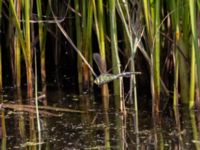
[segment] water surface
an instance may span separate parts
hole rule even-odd
[[[167,112],[161,112],[161,124],[159,125],[154,122],[149,108],[143,108],[140,103],[139,110],[138,123],[135,121],[137,120],[134,109],[130,107],[126,107],[127,113],[125,114],[120,113],[113,105],[114,97],[110,97],[110,108],[107,112],[103,109],[103,105],[99,98],[89,95],[75,95],[59,90],[51,90],[46,92],[46,98],[41,99],[40,106],[45,105],[50,106],[53,108],[66,108],[74,110],[80,110],[84,112],[72,112],[44,109],[40,109],[41,140],[38,139],[37,121],[36,117],[35,108],[30,108],[28,104],[28,100],[24,98],[23,93],[20,96],[14,92],[11,92],[2,94],[2,99],[5,105],[1,110],[1,128],[0,132],[1,140],[1,149],[41,149],[50,150],[91,149],[174,149],[199,149],[200,147],[199,134],[200,120],[198,111],[188,111],[182,108],[175,113],[171,110]],[[20,104],[27,104],[20,110]],[[140,101],[148,101],[148,99],[141,98]]]

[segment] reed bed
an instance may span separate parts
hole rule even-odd
[[[47,82],[51,82],[47,80],[51,74],[46,73],[51,69],[51,65],[56,66],[52,69],[56,70],[64,64],[71,63],[73,67],[65,68],[71,74],[75,74],[74,80],[77,84],[80,93],[92,93],[94,89],[101,88],[101,95],[108,98],[111,93],[121,99],[118,107],[122,110],[121,106],[127,94],[129,95],[129,102],[134,105],[134,109],[138,111],[138,95],[146,94],[150,91],[152,99],[152,111],[155,116],[158,116],[163,102],[161,97],[167,97],[169,101],[172,101],[174,108],[180,103],[188,105],[189,108],[199,107],[200,67],[200,58],[198,41],[199,35],[199,12],[200,6],[199,1],[173,0],[167,1],[152,0],[134,1],[128,0],[124,1],[120,0],[97,1],[93,0],[84,1],[78,0],[71,1],[67,0],[57,2],[53,0],[46,2],[39,0],[30,2],[25,0],[19,1],[14,0],[4,1],[0,1],[0,31],[1,36],[0,51],[0,89],[9,85],[4,85],[3,82],[6,75],[2,72],[7,71],[13,79],[12,86],[22,87],[25,77],[21,75],[26,72],[27,93],[31,97],[33,96],[34,82],[35,77],[37,76],[41,87],[45,86]],[[98,53],[101,55],[100,71],[105,73],[111,68],[111,73],[115,75],[125,72],[133,72],[140,71],[142,75],[132,75],[128,78],[124,80],[122,76],[111,82],[107,82],[99,87],[92,82],[97,78],[98,70],[93,60],[93,56]],[[40,61],[35,65],[39,67],[37,75],[33,71],[33,55],[39,55]],[[11,63],[10,69],[4,69],[7,62],[1,59],[5,56],[9,58]],[[62,55],[67,52],[68,59]],[[107,98],[107,108],[110,101]],[[9,44],[3,45],[4,41]],[[148,65],[144,67],[144,62]],[[150,87],[145,85],[150,83]]]

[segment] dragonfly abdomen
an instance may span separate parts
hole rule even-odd
[[[134,74],[136,75],[137,74],[141,74],[141,72],[123,72],[117,75],[119,79],[119,77],[129,77]]]
[[[94,82],[95,84],[100,85],[110,82],[117,79],[121,77],[129,77],[134,74],[140,74],[140,72],[124,72],[116,75],[110,74],[102,74],[95,79]]]

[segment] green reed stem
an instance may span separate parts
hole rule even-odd
[[[91,52],[92,44],[92,37],[91,39],[92,35],[92,31],[93,15],[93,7],[92,0],[88,0],[90,1],[87,1],[87,3],[84,3],[83,8],[83,20],[82,20],[84,25],[83,28],[83,39],[82,43],[83,43],[82,47],[84,56],[88,61],[92,60]],[[89,83],[90,74],[89,71],[88,67],[85,64],[83,67],[83,75],[84,79],[83,82],[85,83]],[[83,85],[88,85],[89,87],[89,84],[85,84]],[[86,88],[85,86],[84,88]],[[87,88],[89,88],[88,86]]]
[[[177,49],[175,45],[174,44],[173,53],[174,69],[174,78],[173,93],[174,91],[173,96],[173,107],[174,111],[177,111],[178,101],[178,89],[179,73],[179,59],[178,54],[179,56],[178,47]],[[179,1],[176,1],[176,4],[174,0],[170,0],[169,5],[170,12],[174,11],[175,12],[171,14],[172,22],[171,28],[176,31],[174,35],[173,35],[175,40],[177,40],[173,42],[175,43],[180,40],[180,36],[179,19],[179,12],[177,8],[177,5],[180,6],[178,5]]]
[[[32,81],[32,64],[31,49],[31,43],[30,36],[31,38],[30,29],[30,2],[26,0],[25,1],[25,33],[26,49],[26,54],[27,58],[26,63],[27,79],[28,87],[27,85],[28,90],[28,94],[31,98],[32,96],[32,92],[33,88]]]
[[[104,36],[105,38],[104,32],[105,34],[104,18],[103,1],[104,0],[98,0],[97,3],[97,19],[96,26],[98,26],[98,28],[97,28],[99,32],[98,34],[97,32],[97,34],[99,41],[98,40],[99,47],[99,51],[101,56],[102,62],[103,60],[102,68],[105,73],[107,69],[106,64],[106,57],[105,44],[105,40]],[[109,96],[109,94],[108,85],[106,84],[105,83],[102,87],[102,96]],[[94,2],[93,4],[95,4]]]
[[[15,47],[15,62],[16,76],[16,83],[17,87],[20,87],[21,85],[21,52],[19,39],[18,35],[15,35],[15,44],[16,42]]]
[[[20,42],[22,49],[23,54],[26,61],[27,56],[25,55],[27,55],[26,52],[25,47],[25,43],[22,33],[20,25],[20,21],[17,16],[16,10],[15,9],[13,0],[8,1],[10,2],[10,10],[13,16],[14,16],[14,20],[18,34]]]
[[[160,0],[154,0],[146,1],[148,0],[143,0],[143,2],[144,12],[147,31],[148,43],[151,50],[150,53],[152,65],[150,66],[151,74],[151,90],[153,102],[152,103],[152,108],[154,114],[155,112],[155,115],[158,115],[160,104],[160,61],[160,24],[161,26],[160,17],[161,8],[160,3],[161,5]]]
[[[103,62],[104,60],[106,63],[106,57],[105,46],[104,31],[105,33],[104,26],[104,15],[103,6],[103,2],[104,1],[100,0],[97,2],[97,11],[98,9],[97,14],[98,19],[99,35],[99,40],[100,44],[99,42],[100,54]],[[104,68],[105,70],[106,72],[106,68]]]
[[[76,10],[75,17],[76,33],[76,42],[77,48],[81,50],[82,44],[82,37],[81,26],[81,22],[80,20],[81,16],[79,15],[80,7],[80,1],[78,0],[74,0],[75,12]],[[77,64],[78,76],[78,82],[80,83],[84,82],[82,80],[82,62],[80,57],[76,58],[78,59],[77,62],[78,60]],[[80,92],[82,88],[79,88],[79,90]]]
[[[195,142],[196,141],[199,139],[199,128],[197,124],[199,123],[197,123],[198,121],[196,117],[196,115],[194,111],[189,111],[190,120],[189,118],[190,122],[192,131],[192,138]],[[200,145],[199,144],[195,144],[196,149],[199,150],[200,149]]]
[[[146,0],[143,0],[143,8],[144,6],[143,10],[144,10],[145,23],[148,35],[147,33],[147,35],[149,39],[149,42],[152,42],[152,36],[153,38],[152,34],[153,36],[152,32],[153,32],[151,20],[150,15],[151,17],[150,13],[151,15],[150,8],[151,8],[150,5],[150,1]],[[150,45],[153,43],[149,43]]]
[[[158,112],[159,112],[160,102],[160,35],[159,31],[160,21],[160,0],[155,0],[155,21],[154,19],[155,23],[154,25],[155,37],[155,47],[153,53],[153,63],[154,77],[155,99],[153,106],[155,106],[155,111]]]
[[[191,55],[191,65],[190,80],[190,90],[189,94],[190,92],[189,99],[189,108],[193,108],[194,104],[195,96],[195,52],[194,43],[192,44]]]
[[[154,64],[153,59],[153,36],[154,30],[153,25],[154,21],[153,17],[154,19],[154,11],[152,10],[153,8],[153,2],[152,0],[148,1],[147,0],[143,0],[143,7],[145,18],[145,22],[147,31],[148,45],[150,48],[150,59],[151,57],[150,62],[152,62],[148,64],[150,64],[150,71],[151,75],[150,76],[151,92],[152,96],[152,100],[155,101],[155,90],[154,79],[154,75],[153,75],[154,73],[153,68]],[[152,107],[154,107],[154,103],[152,103]]]
[[[121,71],[120,67],[121,65],[118,52],[118,48],[117,33],[116,17],[115,0],[110,0],[108,1],[109,5],[109,20],[110,24],[109,24],[110,29],[111,43],[112,58],[112,62],[113,74],[119,74]],[[123,97],[122,88],[122,79],[120,78],[119,80],[115,80],[114,83],[114,95],[118,95],[122,98]],[[116,66],[117,64],[117,68]]]
[[[15,45],[14,54],[15,58],[14,56],[15,65],[14,63],[15,67],[16,81],[17,88],[18,87],[22,86],[21,85],[21,55],[20,42],[18,33],[16,33],[14,38],[15,42],[14,46]],[[21,18],[21,2],[19,1],[17,1],[16,9],[18,18]]]
[[[46,30],[43,23],[41,22],[38,23],[39,30],[38,28],[39,32],[39,41],[40,53],[41,69],[41,74],[42,84],[44,85],[46,81],[46,71],[45,67],[46,69],[45,64],[45,50],[46,34]],[[38,20],[42,20],[42,5],[41,0],[37,0],[36,2],[37,6],[37,12]]]
[[[174,51],[175,57],[175,68],[174,72],[175,70],[174,74],[175,78],[174,76],[174,89],[173,102],[174,110],[177,110],[178,102],[178,95],[179,97],[178,89],[179,73],[179,68],[180,64],[179,57],[179,52],[177,48],[175,48],[175,53]],[[179,21],[180,21],[179,16],[179,11],[177,10],[175,14],[176,15],[172,14],[174,17],[173,16],[172,21],[174,21],[174,25],[173,25],[176,31],[175,38],[177,42],[180,40],[181,30],[180,32]],[[177,1],[176,5],[175,2],[172,0],[172,10],[177,9],[177,5],[178,7],[180,2],[178,1],[180,0],[177,0]]]
[[[188,60],[191,60],[191,56],[192,46],[189,41],[191,40],[191,27],[188,25],[190,24],[189,17],[190,19],[189,13],[185,10],[189,10],[188,5],[183,5],[187,2],[185,1],[177,1],[180,2],[176,5],[181,8],[179,10],[180,18],[179,22],[180,30],[182,30],[182,33],[179,40],[177,40],[177,43],[180,48],[179,53],[179,62],[180,64],[179,69],[180,84],[180,92],[181,102],[188,105],[189,103],[190,88],[190,83],[189,79],[191,78],[189,72],[188,73],[188,68],[190,68],[190,63],[188,63]],[[182,22],[181,16],[184,16],[184,18]]]
[[[177,49],[174,53],[175,57],[175,62],[174,77],[174,82],[173,93],[174,91],[173,96],[173,108],[176,112],[177,109],[178,103],[178,94],[179,96],[178,91],[178,82],[179,76],[178,78],[179,72],[179,67],[178,54]]]
[[[198,87],[200,87],[200,55],[198,47],[197,29],[196,24],[196,4],[195,2],[197,1],[191,0],[189,2],[190,18],[191,25],[192,35],[192,42],[194,46],[194,54],[191,55],[195,55],[195,57],[197,68],[197,73]],[[191,103],[190,101],[190,107],[193,107],[194,103],[192,99],[190,99]],[[198,93],[200,92],[199,90]],[[193,92],[192,90],[191,92]]]

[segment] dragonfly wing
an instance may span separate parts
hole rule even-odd
[[[105,68],[105,64],[104,60],[103,62],[99,53],[94,53],[93,56],[93,58],[98,67],[98,68],[100,72],[101,73],[105,73],[105,70],[104,72]]]

